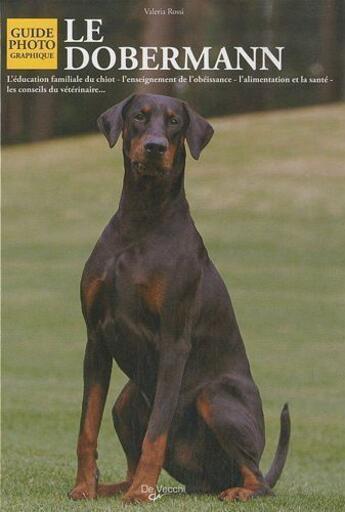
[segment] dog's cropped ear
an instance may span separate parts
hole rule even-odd
[[[135,95],[131,95],[119,103],[110,108],[98,117],[97,122],[98,127],[100,131],[104,134],[111,148],[115,145],[118,139],[123,127],[124,113],[125,109],[133,99]]]
[[[189,123],[186,132],[186,138],[192,157],[197,160],[199,158],[201,151],[209,142],[213,135],[214,131],[211,125],[202,117],[198,114],[186,103],[184,103],[184,107],[188,117]]]

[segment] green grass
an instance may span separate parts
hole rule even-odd
[[[345,278],[344,254],[345,182],[345,105],[331,106],[241,116],[214,120],[215,136],[198,163],[188,158],[186,187],[194,218],[211,255],[229,287],[256,380],[261,390],[267,426],[267,446],[262,463],[264,471],[269,466],[277,441],[279,412],[284,401],[289,401],[292,419],[292,444],[287,464],[276,490],[277,497],[245,504],[225,504],[212,497],[167,496],[151,505],[152,510],[190,511],[205,510],[323,512],[344,510],[344,300]],[[10,512],[111,511],[123,508],[119,499],[104,499],[91,503],[71,503],[65,496],[73,483],[76,463],[75,448],[82,394],[82,363],[85,335],[79,304],[79,280],[83,265],[97,237],[117,206],[122,180],[121,150],[110,151],[100,134],[7,148],[4,152],[3,338],[4,342],[3,377],[3,510]],[[111,425],[110,408],[126,378],[115,368],[99,441],[100,453],[99,464],[103,481],[121,480],[125,473],[124,457]],[[172,484],[170,477],[163,472],[160,483]]]

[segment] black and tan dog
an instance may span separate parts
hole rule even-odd
[[[259,462],[265,445],[264,422],[260,395],[252,377],[249,364],[227,290],[210,258],[191,217],[184,190],[185,140],[196,160],[213,135],[213,128],[184,102],[165,96],[144,94],[132,96],[106,111],[97,122],[112,148],[122,132],[125,175],[119,208],[103,232],[86,264],[81,283],[82,308],[87,328],[87,342],[84,363],[84,393],[78,447],[78,470],[75,486],[69,495],[73,500],[124,493],[124,502],[146,501],[153,495],[162,468],[186,486],[186,492],[217,493],[224,500],[244,500],[257,496],[270,495],[285,463],[290,435],[290,421],[287,405],[282,409],[279,445],[271,468],[265,478],[259,470]],[[113,358],[129,379],[113,407],[114,425],[127,458],[128,466],[126,481],[102,486],[98,481],[97,456],[97,440],[110,378]]]

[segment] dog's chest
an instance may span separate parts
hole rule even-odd
[[[140,250],[133,250],[125,253],[118,258],[115,265],[115,277],[114,281],[115,291],[111,322],[112,328],[107,337],[111,353],[123,371],[137,382],[142,381],[150,381],[156,375],[156,361],[159,351],[160,340],[161,310],[166,299],[167,283],[164,272],[164,268],[152,264],[151,257],[147,258]]]
[[[167,296],[168,288],[168,264],[159,256],[155,250],[150,251],[144,250],[140,247],[136,247],[129,250],[120,255],[116,262],[115,273],[115,280],[116,294],[119,307],[123,306],[127,310],[132,311],[136,314],[159,315],[161,312]]]
[[[114,314],[116,324],[119,331],[126,332],[126,339],[131,338],[136,346],[140,346],[140,350],[145,348],[158,350],[160,332],[161,314],[167,299],[168,287],[167,271],[164,265],[156,262],[156,255],[149,252],[145,252],[138,247],[122,254],[116,262],[115,273],[115,290],[116,302]]]

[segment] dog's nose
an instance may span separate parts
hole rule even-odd
[[[155,139],[152,139],[145,143],[144,148],[145,148],[145,152],[151,156],[161,156],[167,151],[168,145],[167,141],[163,138],[159,138]]]

